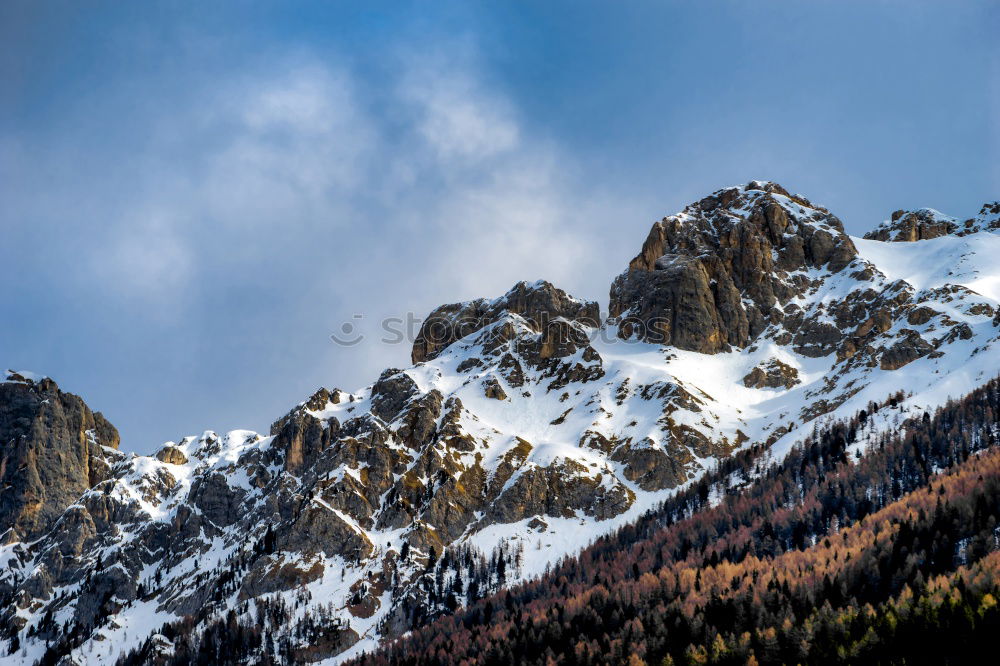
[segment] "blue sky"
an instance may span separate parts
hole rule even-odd
[[[1000,4],[988,2],[549,2],[276,3],[3,3],[0,7],[0,282],[0,363],[53,376],[120,426],[124,448],[144,452],[187,434],[241,427],[261,430],[320,385],[350,389],[369,383],[384,366],[407,364],[409,347],[378,342],[381,317],[424,314],[439,303],[502,293],[518,279],[546,278],[577,295],[606,302],[608,285],[640,247],[651,222],[720,187],[755,179],[772,179],[832,209],[852,233],[861,233],[899,208],[929,206],[963,217],[1000,195]],[[328,338],[346,320],[368,337],[354,348],[337,347]]]

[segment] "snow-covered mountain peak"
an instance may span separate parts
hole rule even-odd
[[[619,320],[621,334],[703,353],[716,353],[749,346],[770,325],[780,323],[801,298],[818,287],[824,276],[838,273],[850,265],[858,252],[839,219],[826,210],[772,183],[762,184],[756,181],[746,186],[723,189],[654,224],[641,250],[610,288],[610,314]]]
[[[977,215],[973,219],[973,224],[970,226],[977,232],[984,231],[995,232],[1000,231],[1000,201],[992,201],[984,204]]]
[[[746,446],[777,457],[825,420],[842,418],[892,395],[894,408],[871,418],[851,453],[859,453],[883,429],[976,387],[1000,371],[1000,272],[995,265],[1000,233],[950,233],[914,244],[848,237],[835,215],[772,182],[754,181],[744,186],[722,189],[655,223],[640,251],[611,287],[611,320],[601,323],[596,303],[571,296],[545,281],[519,283],[501,296],[445,305],[432,311],[413,346],[411,367],[386,369],[370,385],[351,391],[320,389],[273,424],[267,437],[248,431],[208,432],[164,445],[154,456],[105,455],[108,471],[37,541],[7,544],[0,553],[0,599],[10,602],[5,620],[23,646],[11,663],[31,664],[64,623],[82,637],[67,658],[77,663],[111,663],[122,650],[146,641],[165,622],[189,618],[193,632],[230,612],[265,616],[265,632],[291,635],[322,615],[338,618],[320,635],[290,640],[284,648],[311,660],[338,660],[399,634],[457,603],[541,572],[560,557],[623,525]],[[1000,206],[984,207],[974,226],[988,232]],[[926,210],[913,219],[942,224],[959,224]],[[754,470],[737,470],[727,483],[742,484]]]
[[[792,223],[826,227],[842,232],[844,227],[827,209],[812,202],[800,194],[791,193],[779,184],[771,181],[751,181],[745,185],[727,187],[716,191],[704,198],[687,206],[683,211],[664,219],[677,218],[688,221],[702,217],[707,218],[720,234],[729,230],[731,226],[752,216],[755,210],[770,206],[781,207],[792,219]],[[788,231],[795,234],[795,229],[786,229],[781,221],[769,221],[775,227],[775,231]]]
[[[11,383],[18,383],[31,385],[48,378],[33,372],[24,370],[9,370],[1,376],[0,382]]]
[[[884,221],[871,231],[865,234],[864,239],[898,242],[910,242],[933,239],[949,235],[960,237],[983,232],[995,232],[1000,230],[1000,202],[988,202],[982,206],[978,214],[963,221],[930,208],[923,208],[911,211],[898,210],[893,213],[890,219]]]
[[[431,312],[423,323],[414,344],[411,356],[414,363],[431,359],[450,344],[475,332],[496,321],[506,312],[521,316],[534,330],[539,331],[546,327],[549,322],[560,317],[569,321],[577,321],[589,326],[598,326],[600,322],[599,308],[596,302],[577,299],[546,281],[540,280],[535,282],[519,282],[501,297],[493,299],[480,298],[476,300],[443,305]]]

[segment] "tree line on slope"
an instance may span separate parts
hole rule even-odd
[[[189,666],[222,666],[252,663],[261,666],[279,666],[308,663],[337,653],[348,647],[353,633],[343,620],[343,614],[362,607],[367,600],[368,584],[362,581],[347,600],[348,608],[334,609],[330,603],[316,609],[311,606],[312,596],[306,587],[295,593],[293,604],[286,603],[279,594],[240,602],[234,610],[224,610],[246,567],[242,557],[232,557],[222,574],[216,577],[216,593],[199,614],[164,624],[158,632],[116,660],[117,666]],[[398,614],[408,626],[418,626],[502,589],[510,576],[516,576],[521,566],[522,551],[513,544],[503,543],[488,556],[467,543],[447,550],[440,556],[433,550],[414,578],[411,589],[419,594],[404,596]],[[59,642],[50,646],[38,666],[54,666],[62,655],[67,654],[71,644]],[[252,550],[255,554],[266,556],[274,553],[273,540],[266,538]],[[397,574],[389,584],[394,595],[405,588]],[[399,560],[405,565],[411,558],[409,546],[404,543]]]
[[[638,522],[600,540],[577,557],[566,560],[540,580],[497,595],[506,567],[516,568],[520,553],[510,550],[487,560],[457,551],[431,561],[417,581],[431,603],[413,603],[407,614],[416,627],[442,614],[459,613],[427,627],[383,653],[363,658],[366,663],[571,663],[617,663],[629,660],[651,663],[814,663],[833,625],[865,629],[900,624],[898,609],[909,603],[941,609],[921,596],[924,590],[948,588],[948,580],[963,581],[974,571],[978,581],[993,580],[983,558],[995,548],[987,527],[966,535],[960,526],[942,531],[944,522],[932,523],[935,534],[928,537],[926,521],[905,522],[886,533],[917,541],[919,568],[906,566],[914,544],[886,557],[871,543],[854,536],[849,549],[831,554],[833,564],[853,559],[854,567],[813,567],[808,574],[768,577],[767,572],[793,555],[824,547],[829,535],[853,534],[852,527],[928,484],[936,470],[952,467],[996,443],[995,415],[1000,402],[997,381],[906,426],[904,435],[881,436],[870,453],[856,462],[846,454],[877,412],[894,409],[903,396],[899,393],[881,405],[873,403],[850,420],[819,429],[782,462],[768,466],[765,447],[757,446],[741,452]],[[347,635],[336,614],[288,613],[270,622],[244,607],[208,620],[209,614],[165,625],[159,634],[119,660],[119,664],[293,664],[342,644]],[[670,570],[673,583],[663,583],[655,604],[646,596],[634,596],[640,580],[647,586]],[[741,566],[729,577],[732,594],[722,597],[708,581],[733,564]],[[968,608],[986,613],[990,591],[969,585]],[[857,585],[857,562],[873,560],[878,563],[877,577]],[[864,642],[854,636],[850,645],[835,646],[844,656],[873,648],[870,635]],[[996,510],[981,508],[969,525],[987,523]],[[553,638],[550,632],[579,638],[570,647]],[[532,614],[546,603],[559,619]],[[540,656],[527,647],[540,641],[546,648]],[[622,604],[617,596],[627,588],[634,597]],[[55,643],[47,658],[67,653]],[[581,626],[602,629],[597,639]],[[757,623],[770,629],[758,638]],[[806,639],[793,632],[806,626]],[[577,607],[586,592],[586,610]],[[453,649],[464,642],[476,648]],[[257,608],[274,603],[262,598]],[[717,506],[710,498],[724,494]]]
[[[882,436],[861,460],[851,460],[846,452],[875,410],[891,408],[900,396],[819,431],[788,456],[713,506],[711,487],[732,476],[734,465],[752,468],[759,453],[752,450],[643,520],[601,540],[578,556],[564,561],[547,576],[471,605],[353,664],[592,664],[967,663],[1000,627],[996,605],[1000,503],[1000,451],[990,450],[997,442],[1000,384],[995,380],[964,398],[907,423],[903,432]]]

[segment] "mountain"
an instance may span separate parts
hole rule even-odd
[[[900,410],[899,395],[811,435],[781,462],[763,467],[753,449],[738,453],[736,464],[711,472],[698,487],[683,491],[637,522],[598,542],[544,576],[461,609],[372,654],[351,662],[352,666],[447,664],[822,664],[965,664],[989,662],[1000,625],[1000,551],[997,544],[1000,513],[999,380],[930,414],[905,421],[901,432],[883,433],[868,454],[856,460],[844,454],[858,436],[872,436],[871,415]],[[726,495],[712,501],[712,490],[724,486]]]
[[[429,315],[413,344],[411,368],[385,370],[372,385],[353,391],[321,389],[272,425],[269,434],[208,432],[164,445],[153,457],[117,453],[109,425],[65,432],[98,432],[93,454],[108,470],[58,494],[45,484],[48,521],[8,537],[0,553],[0,651],[10,663],[113,663],[134,648],[147,660],[164,662],[197,644],[230,646],[214,662],[340,661],[529,578],[697,488],[711,505],[836,422],[867,410],[864,433],[843,446],[843,459],[864,459],[885,433],[987,383],[1000,372],[999,203],[985,205],[979,215],[963,223],[930,210],[898,212],[865,238],[851,238],[835,215],[774,183],[755,181],[717,192],[654,224],[638,254],[610,286],[609,318],[601,320],[597,303],[573,297],[545,281],[519,283],[501,297],[440,306]],[[20,455],[56,469],[79,445],[66,436],[55,445],[33,435],[20,440]],[[41,390],[32,382],[14,380],[18,392]],[[727,482],[704,483],[726,469]],[[870,411],[893,395],[893,408]],[[0,519],[24,525],[15,512]]]
[[[110,477],[111,460],[118,456],[119,434],[100,412],[93,413],[78,396],[62,392],[52,379],[35,377],[28,373],[9,372],[0,384],[0,487],[0,543],[32,541],[48,532],[67,507],[89,488]]]

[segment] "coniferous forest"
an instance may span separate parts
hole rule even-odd
[[[899,433],[881,437],[860,460],[846,454],[875,410],[894,408],[897,397],[818,432],[779,464],[763,469],[759,449],[748,450],[641,522],[599,542],[539,580],[479,601],[414,633],[382,652],[356,660],[355,664],[694,664],[976,664],[980,655],[988,655],[1000,625],[997,521],[1000,516],[1000,452],[997,447],[1000,384],[995,380],[965,398],[903,425]],[[757,477],[733,488],[714,506],[709,501],[714,488],[740,478],[742,470],[754,470]]]
[[[895,410],[902,393],[815,432],[780,462],[773,462],[764,447],[754,446],[740,453],[636,523],[598,541],[576,557],[565,560],[540,579],[496,593],[503,570],[517,565],[519,552],[494,553],[489,560],[470,552],[449,552],[427,563],[425,587],[438,602],[433,611],[438,617],[379,652],[356,659],[352,665],[660,664],[964,664],[988,653],[1000,624],[1000,529],[1000,451],[997,447],[1000,381],[995,380],[971,394],[921,418],[908,420],[895,433],[878,435],[868,420],[882,410]],[[163,627],[175,649],[159,653],[153,640],[121,659],[119,664],[238,664],[263,651],[269,663],[305,663],[310,656],[267,634],[269,612],[291,617],[295,609],[262,605],[255,624],[244,626],[234,613],[199,635],[176,623]],[[333,614],[307,613],[295,626],[295,636],[319,643],[338,641],[340,628]],[[851,448],[867,437],[865,455]]]

